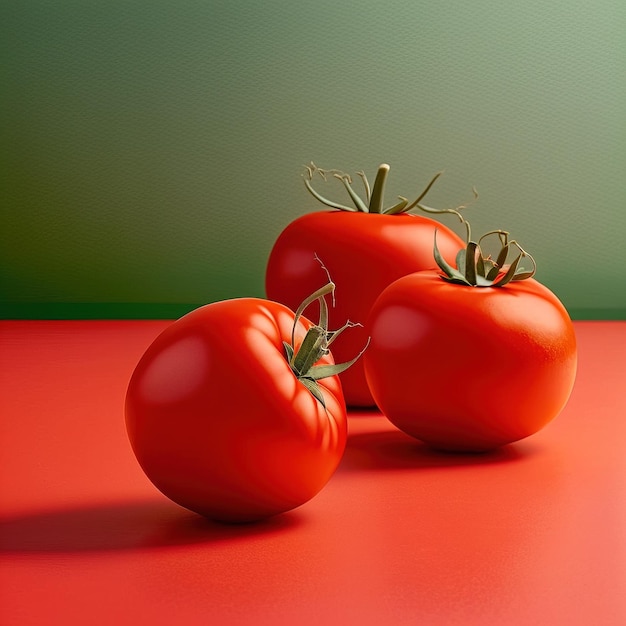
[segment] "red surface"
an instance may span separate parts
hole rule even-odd
[[[0,624],[38,624],[309,624],[548,625],[624,625],[626,616],[626,322],[578,322],[579,375],[571,400],[561,416],[533,437],[488,455],[458,456],[433,453],[374,413],[351,416],[348,448],[339,470],[320,494],[298,509],[261,524],[229,527],[212,524],[166,500],[145,478],[132,455],[124,428],[123,399],[128,379],[142,352],[167,322],[1,322],[0,327]]]

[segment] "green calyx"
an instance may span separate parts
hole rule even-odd
[[[437,264],[444,273],[442,277],[446,281],[457,284],[476,287],[502,287],[513,281],[519,281],[531,278],[536,273],[536,263],[533,257],[522,248],[518,242],[509,239],[508,231],[498,230],[490,231],[480,237],[477,241],[473,241],[469,222],[459,212],[466,206],[461,206],[454,209],[434,209],[420,205],[421,209],[427,212],[440,214],[449,213],[456,215],[466,228],[466,246],[457,253],[456,260],[456,268],[450,265],[442,256],[437,245],[437,231],[435,230],[433,255]],[[482,249],[481,244],[486,238],[494,236],[498,238],[500,247],[494,259],[491,255],[485,256]],[[525,258],[530,262],[532,268],[526,269],[520,265]],[[515,250],[517,254],[511,263],[507,263],[510,253]],[[474,189],[475,199],[479,196]]]
[[[384,190],[390,166],[386,164],[380,164],[372,188],[363,170],[356,173],[361,179],[364,189],[364,199],[352,187],[353,182],[351,176],[337,169],[326,170],[319,168],[312,162],[305,168],[304,183],[308,191],[319,201],[329,207],[343,211],[394,215],[408,212],[414,208],[420,206],[421,202],[441,174],[441,171],[435,175],[417,198],[411,202],[403,196],[398,197],[399,202],[384,208]],[[310,183],[316,173],[325,181],[331,176],[341,181],[347,191],[354,206],[348,206],[329,200],[317,192]]]
[[[328,283],[310,296],[300,305],[295,314],[291,338],[291,344],[283,342],[287,360],[293,372],[298,379],[321,404],[326,408],[325,400],[317,380],[340,374],[355,363],[365,350],[367,346],[352,360],[339,364],[329,364],[315,365],[321,358],[329,353],[329,346],[345,329],[361,325],[348,321],[342,327],[335,331],[328,331],[328,307],[324,296],[334,293],[335,285],[330,279]],[[295,332],[297,324],[305,309],[317,299],[320,309],[319,323],[309,328],[297,351],[295,349]]]

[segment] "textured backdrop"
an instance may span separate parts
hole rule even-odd
[[[475,232],[504,226],[534,255],[539,265],[538,278],[556,292],[575,317],[626,317],[626,6],[624,0],[515,1],[481,0],[360,2],[269,0],[258,3],[240,0],[3,0],[0,6],[1,150],[0,307],[4,317],[172,316],[214,299],[263,293],[264,264],[274,239],[287,222],[318,207],[301,185],[302,166],[312,160],[321,166],[374,174],[379,162],[391,164],[387,194],[414,195],[437,170],[446,172],[429,197],[431,205],[450,206],[468,199],[475,185],[481,198],[468,212]]]

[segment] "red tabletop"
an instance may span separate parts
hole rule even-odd
[[[169,501],[151,486],[138,466],[127,441],[123,415],[123,399],[130,374],[144,350],[168,321],[34,321],[0,323],[0,623],[8,625],[82,624],[317,625],[321,624],[434,625],[626,625],[626,322],[576,322],[580,359],[577,383],[569,404],[558,418],[535,436],[487,455],[436,454],[397,430],[379,413],[353,413],[350,418],[348,447],[340,468],[321,493],[297,510],[255,525],[227,526],[211,523]]]

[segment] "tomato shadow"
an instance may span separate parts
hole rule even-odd
[[[0,554],[63,553],[149,549],[196,544],[211,544],[222,541],[244,540],[251,537],[276,534],[288,531],[301,523],[301,519],[296,512],[288,512],[259,522],[244,524],[219,524],[165,500],[95,505],[39,512],[0,519]]]
[[[340,467],[340,471],[417,469],[422,468],[449,468],[463,466],[472,466],[492,464],[501,464],[520,461],[529,457],[534,451],[533,447],[525,443],[510,444],[487,452],[450,452],[437,450],[409,436],[397,429],[375,432],[349,434],[345,452]]]

